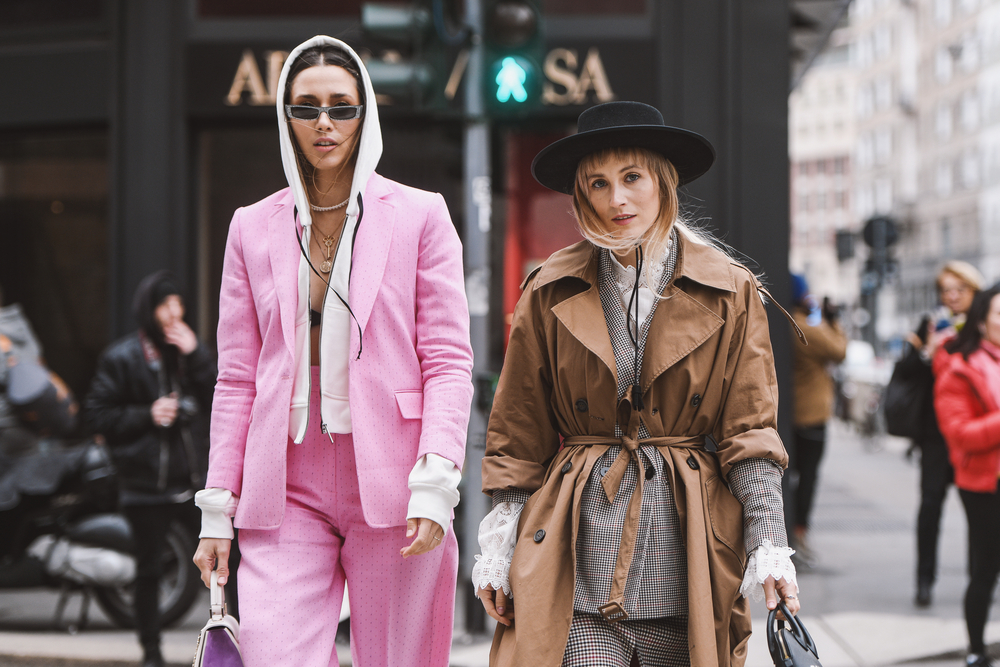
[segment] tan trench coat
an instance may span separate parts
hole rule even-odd
[[[751,628],[748,605],[738,592],[745,566],[742,507],[724,481],[733,463],[748,457],[770,458],[785,467],[788,458],[776,431],[777,390],[766,313],[752,274],[715,249],[679,237],[675,274],[654,314],[646,344],[641,375],[644,405],[641,417],[653,437],[713,435],[719,447],[715,454],[690,444],[660,448],[670,470],[688,558],[689,638],[691,664],[696,667],[741,667]],[[512,627],[498,625],[489,661],[492,667],[524,666],[557,667],[561,664],[573,613],[576,539],[581,495],[594,463],[609,446],[560,447],[560,436],[614,436],[616,416],[627,425],[632,407],[625,401],[617,406],[616,362],[598,292],[598,251],[586,240],[553,254],[526,282],[514,314],[508,350],[489,423],[486,455],[483,462],[483,492],[513,487],[533,492],[521,515],[510,577],[516,617]]]

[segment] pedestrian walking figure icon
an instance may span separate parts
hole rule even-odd
[[[495,78],[498,86],[496,96],[499,102],[505,103],[512,97],[518,102],[525,102],[528,96],[524,85],[527,77],[525,70],[513,57],[505,57],[502,61],[500,70]]]

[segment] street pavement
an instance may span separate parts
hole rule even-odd
[[[966,529],[963,510],[954,489],[950,492],[944,515],[939,556],[940,571],[931,608],[914,608],[915,526],[919,472],[916,462],[905,459],[906,441],[885,437],[871,441],[858,437],[844,423],[834,422],[831,426],[815,508],[811,542],[820,559],[815,568],[799,573],[803,620],[816,641],[823,667],[866,667],[910,663],[917,667],[960,667],[967,641],[961,606],[966,582]],[[67,667],[135,665],[141,654],[133,633],[116,629],[94,608],[89,626],[76,634],[50,629],[57,596],[47,591],[0,592],[0,667]],[[177,628],[165,632],[164,653],[171,665],[190,665],[198,631],[207,616],[208,597],[203,598]],[[454,667],[487,667],[490,636],[469,636],[457,632],[451,662]],[[761,603],[753,603],[754,633],[750,641],[747,667],[771,666],[762,632],[766,611]],[[993,650],[1000,649],[1000,611],[996,611],[986,633]],[[341,665],[351,665],[348,646],[338,646]],[[75,602],[70,605],[66,619],[74,619]]]

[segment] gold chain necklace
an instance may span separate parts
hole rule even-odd
[[[321,247],[317,234],[312,237],[316,239],[317,247],[325,254],[325,258],[320,265],[320,271],[325,274],[330,274],[333,264],[331,257],[333,247],[336,240],[337,232],[328,236],[320,230],[314,223],[313,226],[324,237]]]

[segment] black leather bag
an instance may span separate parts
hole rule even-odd
[[[914,357],[920,353],[911,348],[906,357],[897,362],[883,396],[883,406],[887,432],[891,435],[915,439],[919,439],[927,434],[926,419],[926,410],[933,410],[932,398],[933,380],[929,368],[922,372],[913,372],[914,366],[920,366],[924,364]]]
[[[766,635],[769,652],[776,667],[821,667],[815,643],[798,617],[792,616],[783,602],[779,602],[778,607],[770,612],[767,620]],[[777,615],[778,611],[782,612],[787,620],[778,620]]]

